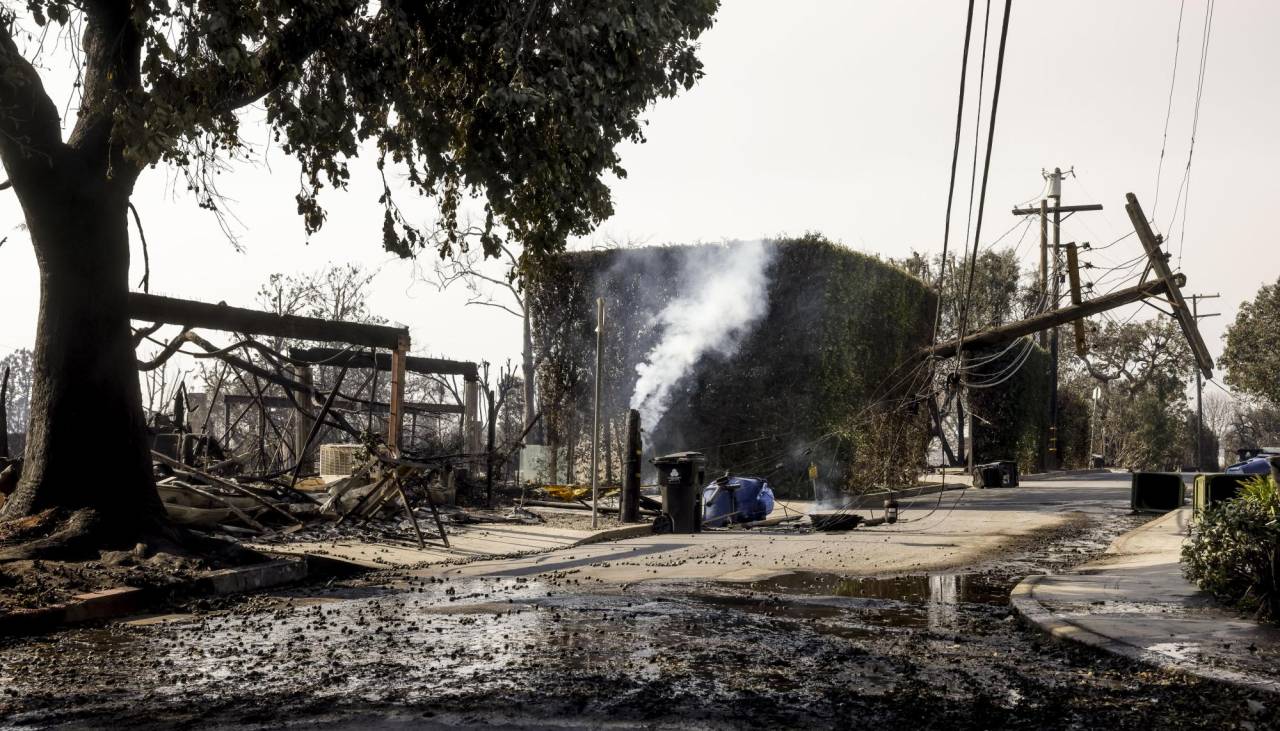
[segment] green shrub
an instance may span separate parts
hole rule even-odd
[[[1239,497],[1211,505],[1195,521],[1192,538],[1182,548],[1182,558],[1186,577],[1225,604],[1250,612],[1263,619],[1280,620],[1280,521],[1276,518],[1280,503],[1276,483],[1269,477],[1260,476],[1244,483]]]
[[[999,380],[993,387],[973,387],[969,395],[969,405],[975,418],[971,438],[977,464],[998,460],[1016,460],[1022,472],[1034,472],[1039,461],[1040,437],[1047,429],[1047,407],[1051,390],[1049,375],[1049,353],[1025,337],[1016,343],[974,353],[970,360],[980,364],[969,377],[976,385]]]

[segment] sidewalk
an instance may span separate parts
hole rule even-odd
[[[1160,667],[1265,692],[1280,693],[1280,629],[1259,624],[1217,606],[1212,599],[1181,576],[1180,551],[1191,517],[1191,508],[1183,508],[1160,517],[1116,539],[1103,557],[1066,574],[1028,577],[1013,590],[1010,603],[1024,619],[1057,638],[1071,640]]]
[[[511,523],[452,526],[449,536],[449,547],[445,547],[435,536],[433,525],[423,527],[426,546],[422,548],[401,541],[371,542],[352,539],[284,542],[251,546],[271,553],[331,558],[368,568],[381,569],[457,562],[461,560],[541,553],[599,542],[619,540],[652,534],[652,526],[648,523],[613,526],[596,530],[586,530],[549,526]]]

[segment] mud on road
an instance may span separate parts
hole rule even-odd
[[[482,725],[491,728],[665,727],[952,728],[1273,728],[1280,724],[1272,699],[1160,672],[1122,660],[1057,644],[1018,623],[1007,607],[1008,591],[1024,574],[1059,570],[1089,559],[1139,519],[1114,513],[1036,541],[1017,555],[957,573],[864,579],[796,573],[757,584],[641,584],[627,587],[585,586],[570,573],[538,578],[405,579],[394,574],[249,598],[218,608],[191,607],[166,621],[70,631],[0,644],[0,718],[5,726],[276,727],[292,725],[341,727]]]

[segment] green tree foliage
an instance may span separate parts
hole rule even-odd
[[[1194,361],[1181,331],[1172,319],[1163,316],[1140,322],[1108,322],[1102,327],[1091,327],[1088,356],[1080,358],[1072,354],[1061,369],[1065,375],[1064,382],[1079,400],[1092,400],[1094,386],[1099,388],[1094,427],[1098,442],[1093,451],[1101,449],[1105,433],[1105,455],[1115,465],[1137,469],[1176,469],[1182,466],[1189,440],[1185,386],[1192,374]]]
[[[1225,346],[1220,362],[1226,371],[1225,382],[1240,393],[1260,399],[1275,408],[1280,408],[1280,316],[1280,280],[1273,284],[1261,287],[1253,300],[1242,303],[1235,320],[1226,330]]]
[[[485,198],[485,251],[496,254],[495,222],[535,253],[557,251],[568,236],[586,234],[613,211],[603,174],[626,176],[615,149],[620,142],[644,139],[639,114],[657,100],[692,86],[702,73],[695,40],[710,26],[718,1],[603,0],[471,2],[361,2],[357,0],[165,2],[150,0],[80,3],[63,0],[31,0],[27,19],[3,10],[7,85],[39,84],[15,41],[24,41],[30,58],[40,37],[83,21],[87,69],[80,114],[100,129],[101,141],[119,164],[139,169],[165,163],[181,167],[194,194],[210,209],[220,205],[214,180],[221,158],[251,154],[237,109],[260,103],[277,142],[302,165],[303,178],[296,202],[307,231],[319,230],[326,217],[318,199],[324,187],[344,188],[351,177],[347,161],[371,147],[384,176],[399,168],[412,191],[438,198],[446,230],[455,231],[460,203],[471,194]],[[383,245],[406,256],[425,243],[422,235],[399,214],[389,182],[383,189]],[[445,252],[459,239],[446,235],[439,245]]]
[[[1022,273],[1015,248],[997,250],[990,249],[980,252],[973,270],[973,286],[969,297],[969,258],[948,255],[945,265],[945,276],[942,282],[941,300],[943,304],[939,326],[939,341],[958,337],[965,301],[969,302],[966,329],[970,332],[999,326],[1033,314],[1040,300],[1029,283],[1021,284]],[[912,252],[910,258],[892,262],[933,287],[937,285],[939,272],[944,269],[941,253],[930,257],[919,252]]]

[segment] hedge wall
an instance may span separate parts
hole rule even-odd
[[[887,263],[814,236],[767,242],[774,252],[768,270],[767,313],[741,339],[736,353],[706,355],[677,383],[671,408],[658,424],[645,424],[647,449],[655,454],[688,449],[706,452],[710,471],[767,472],[782,464],[772,477],[777,484],[809,487],[803,472],[811,460],[819,464],[823,481],[851,489],[903,482],[923,462],[926,428],[924,409],[903,398],[920,385],[920,361],[913,356],[930,338],[935,299],[924,283]],[[594,298],[605,297],[607,313],[604,413],[619,420],[626,413],[640,364],[662,335],[652,321],[662,307],[686,287],[697,287],[706,266],[737,244],[715,246],[655,247],[569,253],[555,258],[526,281],[542,393],[541,404],[552,433],[589,414],[594,351]]]
[[[992,382],[991,388],[970,388],[969,404],[974,416],[972,441],[976,463],[1014,458],[1023,472],[1033,471],[1038,462],[1040,436],[1047,428],[1047,410],[1051,389],[1049,374],[1050,357],[1047,351],[1024,338],[1006,350],[1005,346],[973,353],[970,360],[976,364],[969,377],[972,383]],[[994,383],[1007,374],[1025,354],[1026,360],[1009,378],[1001,383]]]

